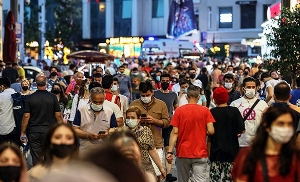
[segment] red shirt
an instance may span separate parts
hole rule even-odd
[[[149,74],[151,70],[151,67],[142,67],[142,71],[147,71]]]
[[[295,154],[293,157],[293,161],[290,169],[290,173],[286,176],[284,177],[279,174],[279,155],[266,155],[266,160],[269,178],[269,182],[291,182],[300,181],[300,170],[299,172],[300,167],[299,158],[298,160]],[[241,150],[235,160],[234,165],[232,171],[232,176],[234,180],[239,179],[244,181],[248,181],[249,176],[242,173],[245,161],[246,158],[251,149],[250,147],[246,147]],[[258,182],[264,182],[264,180],[261,162],[259,160],[256,165],[253,181]],[[298,167],[298,172],[297,170]]]
[[[186,104],[176,109],[171,121],[171,125],[178,128],[178,136],[176,150],[177,156],[183,158],[204,158],[208,157],[208,154],[206,142],[207,124],[211,122],[215,122],[214,118],[208,108],[201,106],[197,104]]]
[[[118,105],[119,107],[120,108],[121,108],[120,97],[118,96],[116,96],[114,100],[112,100],[113,96],[113,94],[111,92],[105,91],[105,99]]]

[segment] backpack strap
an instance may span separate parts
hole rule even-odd
[[[244,123],[246,121],[248,117],[252,112],[253,110],[260,100],[258,99],[257,99],[250,109],[249,109],[247,113],[243,119]]]

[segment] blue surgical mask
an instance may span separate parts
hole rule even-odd
[[[156,80],[159,81],[160,81],[160,76],[156,76]]]

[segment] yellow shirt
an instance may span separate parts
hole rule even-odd
[[[17,69],[19,76],[20,77],[26,78],[25,77],[25,70],[21,67],[19,67],[18,71]]]

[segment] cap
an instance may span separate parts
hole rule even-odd
[[[227,103],[227,102],[229,98],[227,89],[226,89],[223,87],[219,87],[215,89],[213,93],[213,98],[216,104],[218,105]]]
[[[194,86],[198,86],[198,87],[202,88],[202,82],[199,80],[195,80],[193,84]]]

